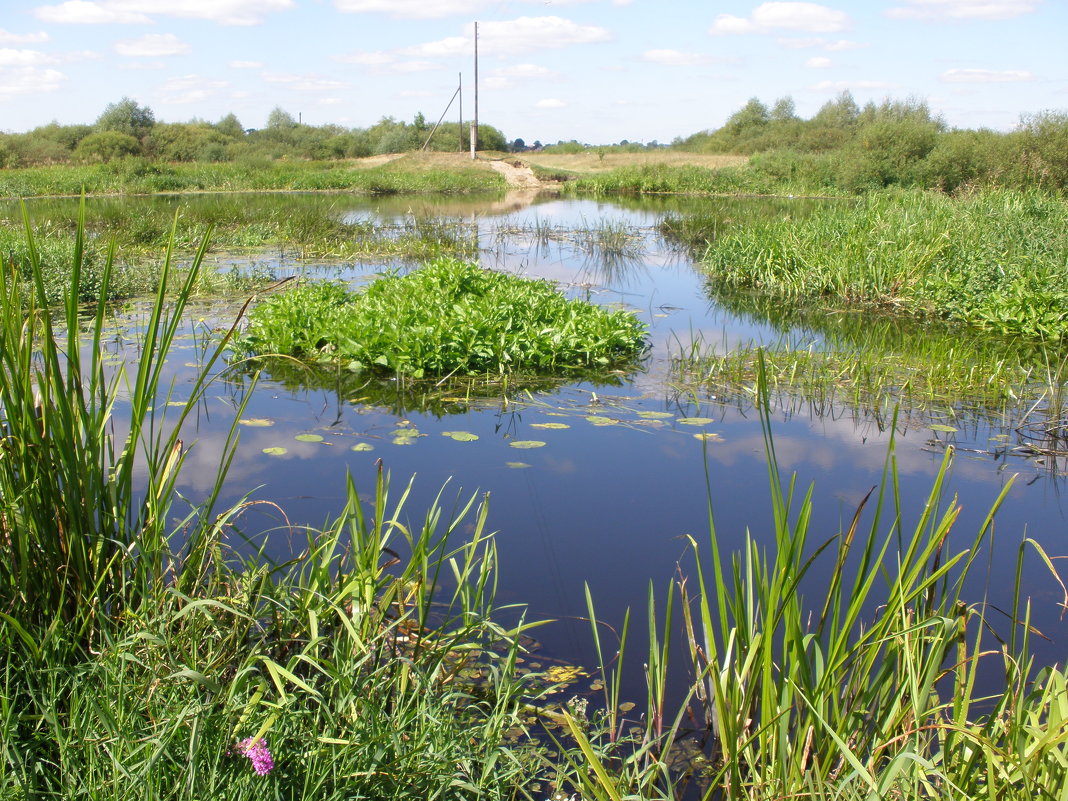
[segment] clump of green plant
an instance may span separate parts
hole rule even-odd
[[[615,194],[662,194],[666,193],[700,195],[748,193],[763,193],[771,191],[772,184],[764,176],[745,168],[728,167],[713,169],[695,166],[680,166],[661,164],[648,164],[620,168],[586,177],[581,177],[567,183],[564,188],[567,193],[600,195]]]
[[[208,354],[183,403],[173,399],[163,374],[203,257],[204,245],[174,295],[167,295],[169,252],[159,292],[141,334],[140,355],[130,371],[105,363],[106,302],[98,301],[87,320],[78,301],[82,237],[79,228],[65,306],[48,305],[32,236],[28,236],[32,297],[6,266],[0,274],[0,664],[0,797],[13,799],[86,797],[253,798],[505,798],[538,777],[529,746],[508,741],[524,731],[522,694],[530,687],[514,670],[524,621],[514,613],[508,626],[493,621],[496,558],[484,503],[459,497],[445,516],[441,496],[411,522],[404,509],[411,487],[393,500],[381,469],[369,505],[348,481],[345,507],[323,530],[288,529],[295,556],[281,565],[268,558],[265,538],[243,535],[239,519],[251,501],[218,511],[216,504],[237,442],[234,422],[205,501],[183,514],[176,491],[186,452],[182,423],[197,408],[226,340]],[[462,543],[454,538],[469,520],[471,535]],[[111,260],[102,267],[106,286]]]
[[[717,286],[724,288],[752,288],[782,297],[801,299],[820,299],[880,307],[917,316],[940,316],[997,332],[1055,341],[1068,337],[1068,203],[1044,194],[990,191],[956,199],[919,191],[902,194],[869,196],[854,207],[827,206],[799,219],[766,220],[720,232],[704,254],[703,264]]]
[[[1062,668],[1034,665],[1030,603],[1021,585],[1024,559],[1033,552],[1053,571],[1053,562],[1037,541],[1022,539],[1010,601],[974,589],[997,509],[1012,485],[1004,487],[978,530],[960,538],[953,528],[961,509],[943,493],[953,454],[949,451],[915,519],[910,521],[912,505],[901,493],[893,444],[878,492],[873,488],[832,536],[816,535],[814,496],[780,475],[769,425],[768,387],[761,374],[758,390],[770,482],[770,520],[745,536],[743,548],[729,553],[720,541],[710,502],[708,544],[691,539],[694,567],[683,566],[663,597],[649,590],[647,651],[641,654],[648,695],[641,725],[631,728],[619,707],[620,663],[628,641],[629,615],[623,620],[618,647],[602,649],[598,624],[592,626],[602,671],[604,710],[590,714],[573,704],[560,712],[574,744],[563,749],[562,786],[596,800],[697,798],[711,799],[1058,798],[1068,787],[1068,693]],[[669,701],[667,690],[673,636],[681,640],[695,678],[680,706]],[[982,689],[984,680],[997,682],[992,692]],[[714,498],[713,473],[709,474],[709,500]]]
[[[608,310],[581,300],[568,298],[550,283],[483,269],[476,264],[452,259],[438,259],[407,275],[387,274],[356,293],[335,283],[308,283],[267,299],[250,313],[247,328],[233,346],[239,356],[289,355],[311,362],[336,364],[353,371],[376,370],[419,377],[423,375],[533,373],[607,368],[633,362],[645,348],[645,326],[626,310]]]

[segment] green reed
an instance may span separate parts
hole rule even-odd
[[[800,219],[765,221],[720,232],[704,254],[703,265],[720,288],[751,288],[774,296],[870,306],[921,317],[943,317],[1002,334],[1056,341],[1068,336],[1068,205],[1061,199],[1041,194],[991,190],[957,198],[922,192],[871,195],[852,207],[825,206]]]
[[[1012,483],[1001,490],[979,530],[962,535],[953,529],[960,509],[944,492],[953,454],[947,453],[924,504],[915,516],[900,493],[893,443],[887,457],[884,477],[833,536],[813,530],[814,495],[779,474],[770,427],[769,388],[761,377],[759,390],[769,474],[771,528],[765,535],[747,531],[742,549],[729,551],[720,540],[713,509],[715,473],[709,468],[709,541],[702,546],[692,537],[693,565],[682,565],[659,610],[652,589],[648,606],[649,635],[644,669],[647,689],[645,712],[636,726],[619,722],[617,666],[601,662],[607,697],[604,711],[595,716],[568,712],[565,718],[573,743],[566,753],[559,785],[595,799],[699,797],[705,799],[1061,798],[1068,789],[1068,691],[1061,668],[1036,666],[1030,652],[1030,602],[1021,583],[1025,555],[1036,554],[1052,572],[1053,562],[1036,540],[1021,538],[1014,587],[1004,612],[969,580],[982,567],[981,554],[991,543],[994,516]],[[672,636],[681,636],[694,682],[672,708],[664,684]],[[990,696],[980,692],[980,673],[998,682]],[[624,622],[618,659],[623,660],[630,615]]]

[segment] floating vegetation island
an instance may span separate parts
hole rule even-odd
[[[233,347],[238,356],[290,356],[314,363],[336,365],[351,371],[374,371],[408,376],[549,373],[604,369],[632,364],[646,349],[646,326],[627,310],[603,308],[583,300],[568,298],[552,283],[484,269],[473,263],[442,257],[409,274],[389,273],[356,292],[339,283],[310,282],[270,297],[250,312],[248,327]]]

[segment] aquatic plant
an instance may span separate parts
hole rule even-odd
[[[702,261],[711,278],[723,288],[749,288],[791,299],[817,299],[873,306],[918,316],[941,316],[999,333],[1057,341],[1068,334],[1068,203],[1048,195],[990,191],[955,199],[930,193],[884,194],[869,196],[854,207],[828,206],[799,219],[764,221],[720,232],[708,246]]]
[[[310,362],[334,364],[351,371],[385,371],[417,377],[429,375],[529,372],[558,372],[625,365],[637,358],[645,348],[644,325],[629,311],[604,309],[581,300],[570,299],[548,282],[483,269],[474,263],[440,258],[406,275],[387,274],[355,293],[335,283],[308,283],[266,299],[251,311],[246,329],[232,346],[239,356],[290,355]]]

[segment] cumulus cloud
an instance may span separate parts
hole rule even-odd
[[[812,57],[805,61],[804,65],[806,68],[817,69],[822,69],[831,67],[833,63],[831,59],[826,57]]]
[[[48,41],[49,37],[47,33],[41,32],[26,34],[18,34],[7,31],[6,29],[0,28],[0,44],[29,44],[40,43]]]
[[[431,2],[424,0],[335,0],[335,8],[344,13],[387,13],[396,18],[438,18],[457,15],[468,16],[490,4],[485,0],[435,0]]]
[[[59,90],[62,81],[67,79],[65,75],[57,70],[48,68],[44,69],[33,66],[20,66],[11,68],[0,67],[0,102],[24,95],[31,95]]]
[[[0,48],[0,66],[37,66],[47,64],[54,64],[57,60],[53,57],[41,52],[33,50],[19,50],[8,48]]]
[[[174,34],[149,34],[136,39],[120,40],[114,44],[114,49],[118,54],[129,57],[150,58],[188,54],[192,49],[189,44],[181,41]]]
[[[828,33],[843,30],[850,24],[850,18],[843,12],[820,4],[805,2],[766,2],[755,8],[748,19],[728,14],[721,14],[716,18],[710,31],[714,34],[735,34],[766,33],[780,29],[803,31],[813,33]]]
[[[892,7],[886,11],[886,15],[891,18],[947,21],[970,20],[1002,20],[1012,18],[1035,12],[1042,0],[903,0],[904,5]]]
[[[34,12],[36,17],[46,22],[55,23],[86,24],[144,24],[152,21],[147,15],[135,11],[125,10],[111,3],[94,2],[90,0],[70,0],[57,5],[49,5],[38,7]]]
[[[612,37],[607,29],[597,26],[583,25],[555,16],[540,17],[520,17],[514,20],[483,23],[479,25],[479,52],[486,54],[510,55],[548,49],[558,49],[572,45],[611,41]],[[473,51],[474,27],[472,23],[466,27],[464,36],[448,38],[403,49],[401,53],[412,56],[434,58],[469,54]]]
[[[1036,77],[1031,73],[1026,71],[998,71],[982,69],[952,69],[942,73],[939,77],[941,81],[951,83],[996,83],[1030,81]]]
[[[537,108],[550,109],[563,108],[567,106],[568,104],[561,100],[554,98],[546,98],[537,101],[535,105]]]
[[[294,8],[296,0],[168,0],[164,2],[157,0],[68,0],[57,5],[39,6],[34,13],[38,18],[48,22],[82,24],[142,24],[152,22],[155,16],[208,20],[226,25],[253,25],[261,23],[268,13]]]
[[[295,91],[303,93],[314,93],[349,88],[347,83],[310,74],[270,73],[264,73],[262,77],[266,82],[285,86]]]

